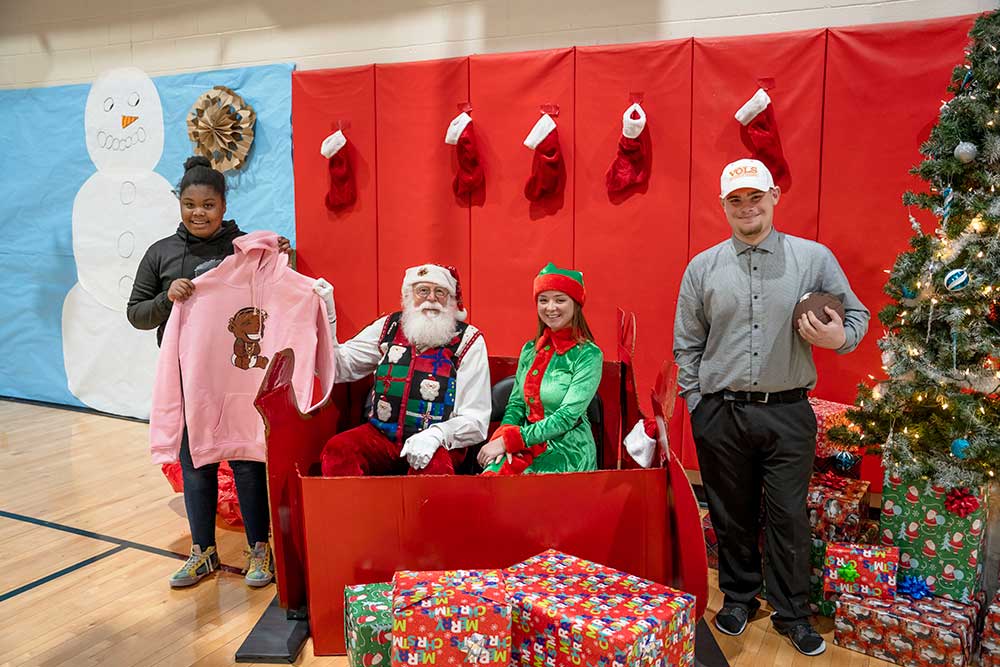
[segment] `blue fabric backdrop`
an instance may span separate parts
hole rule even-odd
[[[0,367],[0,395],[81,406],[67,388],[61,341],[62,303],[77,279],[72,244],[72,208],[77,191],[96,170],[86,151],[83,114],[90,85],[0,91],[0,258],[0,336],[5,354]],[[254,145],[245,171],[229,179],[228,213],[244,230],[269,229],[294,240],[293,178],[291,156],[291,65],[275,65],[153,77],[163,108],[165,131],[164,151],[156,171],[173,184],[180,180],[184,160],[193,152],[186,130],[186,115],[199,94],[220,84],[236,91],[257,111]]]

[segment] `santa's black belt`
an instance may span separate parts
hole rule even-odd
[[[798,388],[777,392],[768,392],[734,391],[726,390],[716,393],[725,400],[740,402],[747,402],[768,404],[773,403],[789,403],[799,401],[805,399],[808,394],[808,390],[804,388]]]

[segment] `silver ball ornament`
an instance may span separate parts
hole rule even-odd
[[[975,144],[966,141],[962,141],[954,148],[954,157],[964,164],[967,164],[975,160],[978,154],[978,150]]]

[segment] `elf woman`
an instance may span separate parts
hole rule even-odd
[[[597,390],[602,374],[603,354],[595,343],[582,311],[586,296],[582,272],[558,268],[550,262],[534,280],[534,296],[537,308],[538,330],[536,337],[525,344],[520,353],[515,382],[502,422],[491,440],[481,448],[478,459],[487,474],[549,473],[588,471],[596,469],[596,446],[586,412]]]

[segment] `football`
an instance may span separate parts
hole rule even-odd
[[[829,323],[830,319],[824,308],[828,306],[833,310],[843,319],[845,314],[845,309],[840,299],[830,293],[822,292],[812,292],[804,294],[795,306],[793,313],[793,326],[798,330],[800,317],[804,314],[811,311],[824,324]]]

